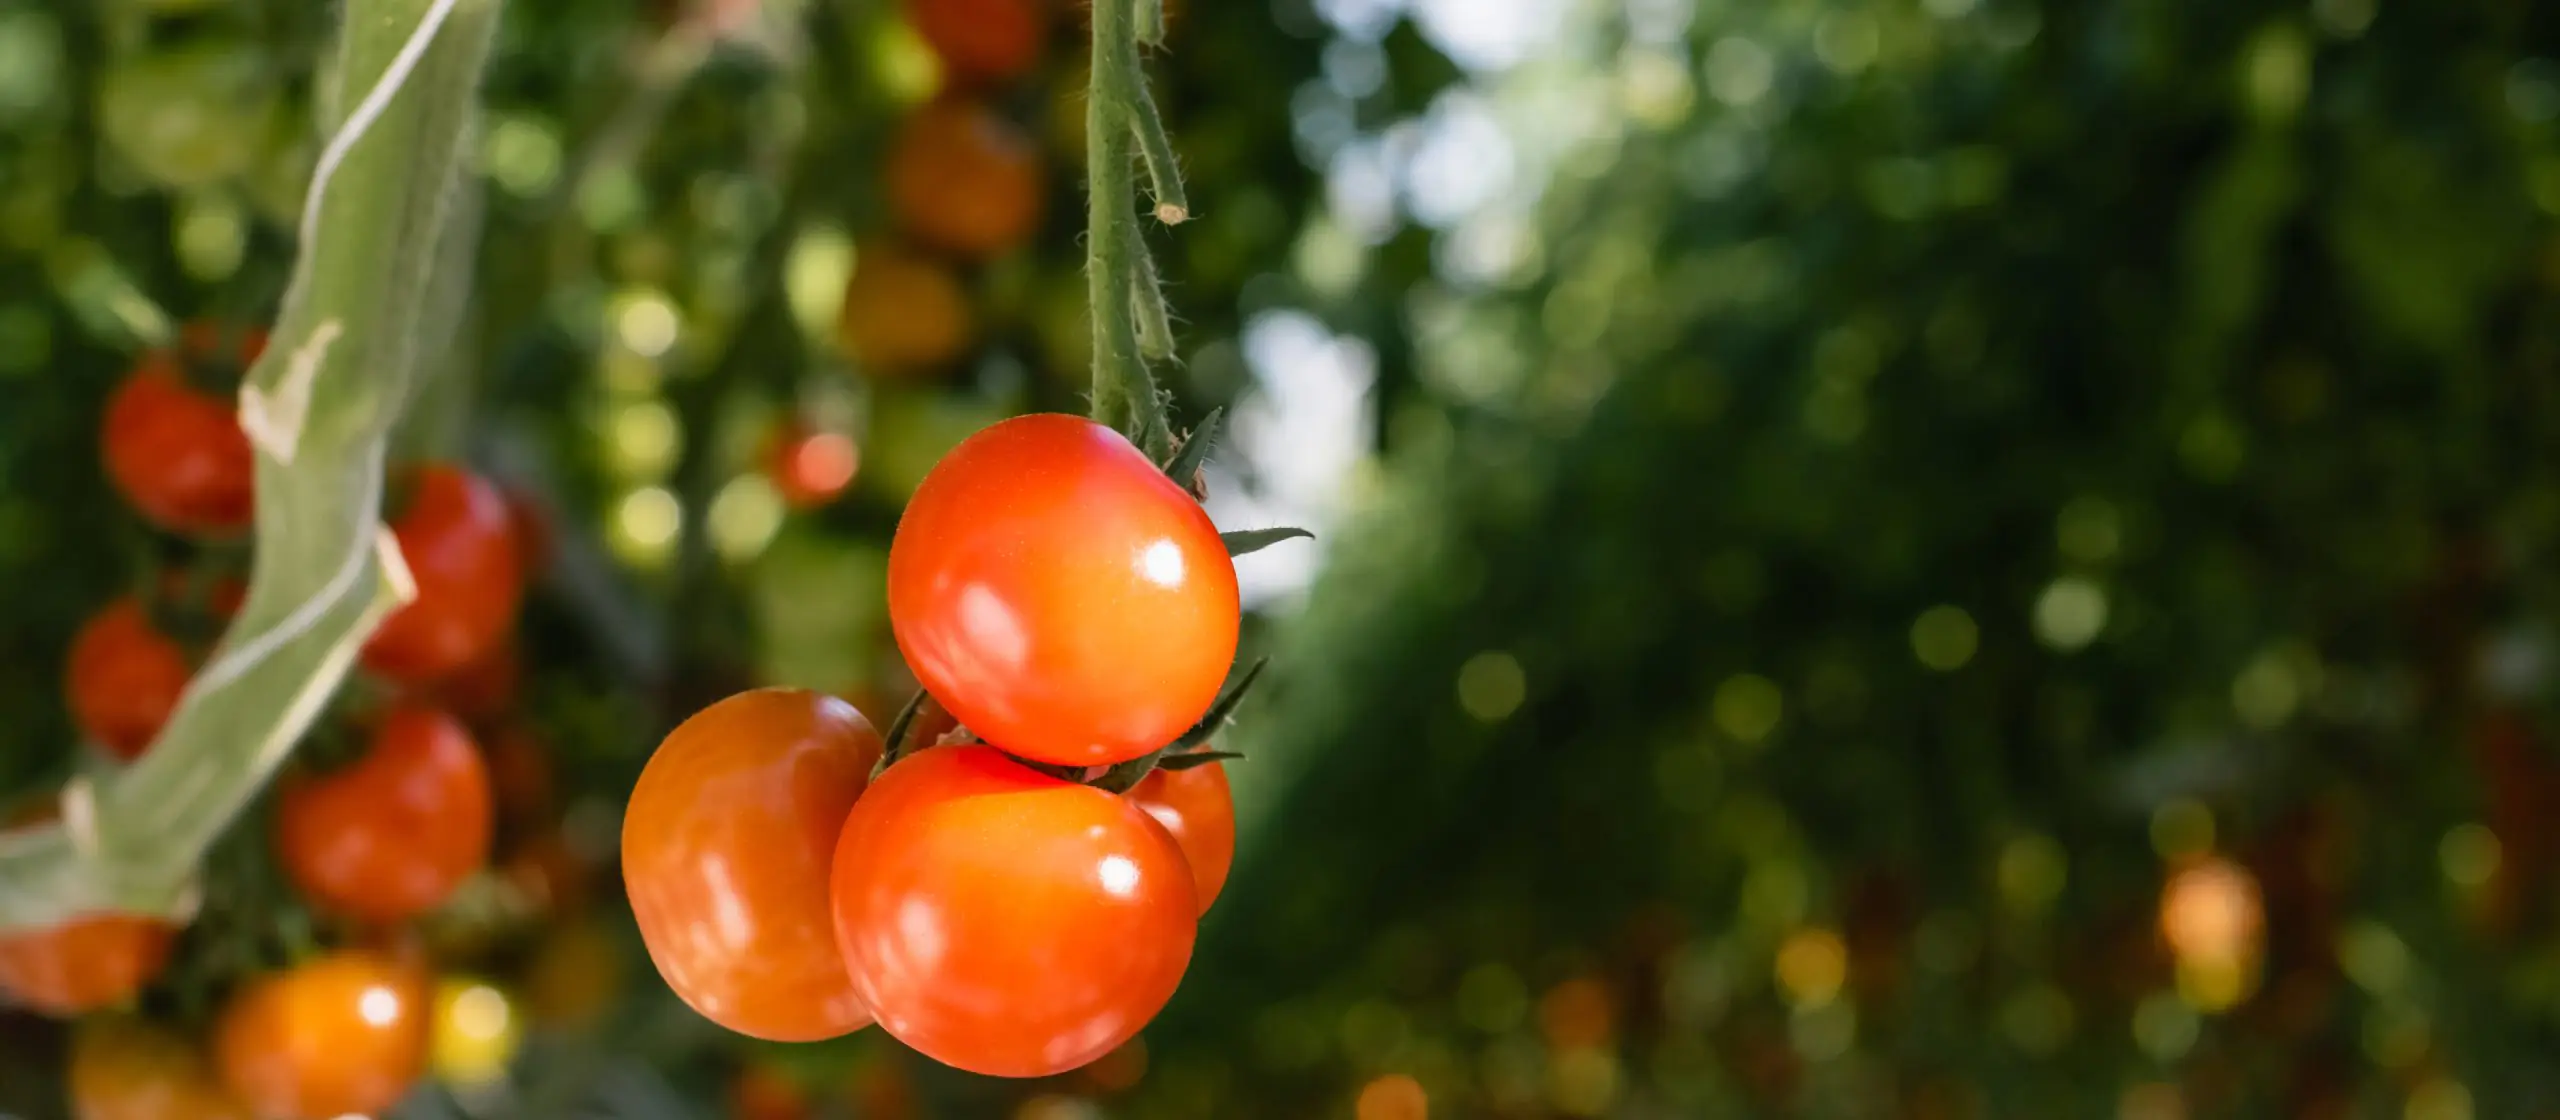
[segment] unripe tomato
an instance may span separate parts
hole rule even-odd
[[[1020,77],[1030,71],[1039,60],[1047,29],[1045,0],[908,0],[906,7],[910,21],[955,77],[965,81],[999,81]]]
[[[888,157],[887,180],[890,205],[901,226],[917,239],[950,252],[977,259],[995,257],[1026,242],[1038,228],[1042,214],[1042,171],[1035,145],[1012,124],[983,105],[967,101],[943,101],[922,108],[905,123]]]
[[[973,330],[971,307],[960,281],[948,266],[888,241],[863,246],[844,293],[838,324],[841,343],[869,377],[887,377],[926,371],[955,361],[966,351]]]
[[[828,910],[829,875],[838,833],[882,752],[881,738],[860,712],[836,698],[799,690],[763,689],[736,694],[694,714],[666,737],[646,766],[631,795],[622,831],[622,861],[627,893],[650,957],[675,993],[702,1015],[738,1033],[775,1041],[812,1041],[846,1034],[870,1022],[837,953]]]
[[[791,508],[804,510],[825,506],[841,496],[854,479],[860,464],[859,448],[850,436],[841,432],[817,431],[796,424],[786,426],[773,440],[768,451],[767,474],[784,503]]]
[[[298,888],[321,910],[384,925],[407,920],[436,907],[487,860],[492,830],[492,798],[487,768],[465,728],[440,710],[404,705],[384,715],[363,758],[317,777],[299,777],[284,784],[277,803],[276,836],[279,861]]]
[[[67,661],[65,688],[67,704],[82,734],[116,757],[129,761],[139,756],[164,726],[192,675],[191,661],[183,647],[155,626],[139,600],[130,596],[118,599],[88,621],[76,636]]]
[[[832,881],[835,926],[855,988],[887,1032],[946,1065],[994,1076],[1044,1077],[1084,1065],[1133,1037],[1171,997],[1189,961],[1196,932],[1198,901],[1178,844],[1152,817],[1120,796],[1035,772],[988,746],[925,749],[892,766],[853,808],[836,851]]]
[[[362,651],[365,665],[377,672],[400,681],[429,681],[450,674],[495,648],[511,629],[523,587],[515,536],[505,500],[492,484],[451,465],[433,464],[419,468],[411,479],[410,502],[391,527],[416,584],[417,597],[387,618]]]
[[[229,1090],[261,1117],[318,1120],[381,1112],[399,1101],[422,1074],[429,1042],[425,979],[413,966],[379,953],[346,950],[249,980],[233,994],[216,1023],[216,1067]]]
[[[1233,861],[1236,840],[1233,797],[1223,763],[1213,763],[1181,770],[1155,769],[1126,796],[1162,824],[1179,844],[1192,874],[1202,914],[1207,911],[1221,891]]]
[[[522,1024],[513,1003],[501,990],[485,982],[463,978],[449,978],[438,982],[434,995],[430,1034],[430,1068],[442,1082],[465,1087],[489,1084],[503,1076],[522,1042]]]
[[[205,536],[229,536],[245,530],[251,522],[254,494],[254,457],[232,400],[200,389],[188,380],[183,362],[254,362],[266,344],[263,332],[245,332],[237,358],[223,354],[216,329],[198,323],[185,329],[180,353],[157,351],[147,354],[108,400],[100,437],[106,473],[128,503],[154,524],[175,532]]]
[[[126,1002],[160,974],[165,966],[175,929],[163,921],[131,915],[108,914],[79,918],[54,927],[0,934],[0,996],[50,1016],[69,1017]]]
[[[85,1022],[73,1037],[67,1077],[73,1120],[251,1120],[249,1111],[218,1082],[204,1056],[192,1042],[167,1029],[133,1018],[113,1017]]]
[[[1235,571],[1217,531],[1202,507],[1116,431],[1080,417],[1036,413],[995,424],[964,441],[934,468],[909,502],[893,539],[886,584],[895,639],[920,683],[979,738],[1036,761],[1075,766],[1108,764],[1137,757],[1172,741],[1206,714],[1234,661],[1241,608]]]

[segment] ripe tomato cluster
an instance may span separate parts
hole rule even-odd
[[[884,736],[851,704],[815,693],[774,689],[743,692],[700,711],[666,736],[637,783],[624,818],[622,871],[648,952],[673,990],[703,1015],[741,1034],[780,1041],[832,1038],[871,1023],[949,1066],[1006,1077],[1041,1077],[1086,1065],[1134,1037],[1171,997],[1191,957],[1197,922],[1220,890],[1233,857],[1235,819],[1221,756],[1193,752],[1227,710],[1218,695],[1235,657],[1240,617],[1237,581],[1223,540],[1195,498],[1115,431],[1080,417],[1040,413],[1001,422],[963,441],[929,473],[903,515],[891,546],[888,595],[893,635],[924,691],[917,702],[957,721],[939,735],[919,735],[915,708]]]
[[[396,470],[385,510],[417,595],[392,613],[360,652],[374,684],[321,734],[326,759],[289,770],[275,789],[265,838],[277,866],[338,948],[289,951],[280,966],[233,980],[203,1047],[166,1025],[115,1014],[164,973],[179,929],[171,922],[127,915],[93,915],[47,929],[0,935],[0,998],[58,1017],[86,1017],[75,1041],[70,1082],[77,1117],[332,1117],[379,1112],[397,1102],[428,1067],[436,971],[417,948],[412,927],[488,865],[501,817],[540,799],[541,761],[511,728],[495,740],[516,749],[484,753],[479,741],[511,713],[514,686],[512,637],[526,574],[518,516],[494,485],[454,465],[429,462]],[[264,343],[258,333],[197,324],[183,330],[178,347],[144,356],[109,403],[100,435],[106,473],[144,520],[192,553],[105,607],[77,634],[66,665],[65,700],[84,737],[119,764],[145,756],[217,637],[244,605],[235,539],[254,518],[255,455],[229,403],[230,388]],[[22,825],[53,815],[50,804],[19,814]]]

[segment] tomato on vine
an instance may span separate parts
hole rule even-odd
[[[1137,805],[1103,790],[1043,775],[984,745],[925,749],[893,765],[853,807],[835,853],[832,888],[835,928],[855,988],[885,1031],[944,1064],[983,1074],[1034,1078],[1078,1068],[1133,1037],[1169,1000],[1190,960],[1199,908],[1191,874],[1174,839]]]
[[[1220,893],[1232,866],[1236,840],[1233,797],[1222,761],[1180,769],[1159,767],[1128,792],[1127,797],[1163,825],[1179,844],[1191,871],[1202,914],[1206,912]]]
[[[260,1117],[314,1120],[377,1113],[397,1103],[422,1074],[429,1043],[425,978],[414,966],[382,954],[350,949],[248,980],[224,1006],[215,1026],[216,1064],[224,1085]]]
[[[999,422],[964,441],[935,466],[908,504],[893,538],[887,580],[893,635],[921,685],[979,738],[1036,761],[1077,766],[1116,763],[1163,747],[1199,721],[1215,699],[1236,654],[1241,604],[1234,568],[1216,528],[1200,505],[1117,432],[1079,416],[1036,414]]]
[[[955,76],[965,81],[999,81],[1021,77],[1037,64],[1047,31],[1046,0],[908,0],[906,8],[910,23]]]
[[[816,430],[797,423],[785,425],[768,447],[767,475],[781,498],[789,508],[805,510],[820,507],[836,500],[852,482],[860,466],[859,448],[849,435],[839,432]]]
[[[838,834],[883,750],[880,737],[860,712],[837,698],[799,690],[763,689],[736,694],[693,715],[669,734],[645,766],[627,805],[621,841],[623,873],[631,906],[651,959],[676,994],[702,1015],[740,1034],[776,1041],[810,1041],[843,1035],[871,1021],[837,952],[826,900]]]
[[[140,599],[129,596],[113,601],[80,628],[69,653],[64,685],[66,702],[82,734],[114,756],[128,761],[140,756],[170,717],[193,673],[190,657],[179,643],[156,627]]]
[[[390,615],[363,649],[363,662],[376,672],[401,681],[431,681],[458,670],[498,646],[512,625],[523,587],[517,541],[505,499],[493,484],[451,465],[433,464],[418,468],[407,481],[407,504],[391,526],[416,585],[417,597]]]
[[[1035,144],[1010,122],[983,105],[963,100],[939,102],[919,110],[903,126],[888,156],[887,191],[891,209],[904,230],[929,245],[973,259],[994,258],[1022,244],[1036,232],[1042,215],[1043,192],[1042,171]]]
[[[170,1030],[137,1019],[119,1016],[94,1019],[82,1024],[73,1036],[67,1078],[73,1120],[252,1120],[249,1111],[218,1082],[204,1054],[191,1041]]]
[[[133,915],[103,914],[74,919],[53,927],[0,934],[0,996],[50,1016],[67,1017],[124,1003],[157,977],[166,965],[175,930],[165,922]]]
[[[973,328],[971,307],[960,280],[947,265],[890,241],[880,240],[862,245],[844,292],[838,318],[838,339],[868,377],[893,377],[929,371],[957,360],[967,351]]]
[[[334,771],[287,780],[277,796],[276,839],[279,861],[298,889],[323,910],[365,922],[398,923],[435,908],[487,860],[492,830],[492,796],[487,768],[466,729],[437,709],[411,705],[395,708],[382,717],[362,758]]]
[[[245,366],[255,361],[266,345],[264,332],[244,331],[235,350],[224,348],[218,328],[193,323],[182,332],[179,349],[147,353],[108,400],[101,432],[102,457],[108,476],[126,500],[147,519],[169,531],[204,536],[234,536],[250,526],[254,494],[254,456],[231,400],[197,386],[189,371],[202,364]]]

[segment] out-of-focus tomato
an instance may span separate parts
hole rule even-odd
[[[66,1017],[120,1004],[134,996],[163,970],[175,930],[165,922],[128,915],[96,915],[43,929],[0,934],[0,996],[48,1015]]]
[[[432,464],[418,468],[410,480],[408,505],[391,526],[416,584],[417,598],[389,616],[362,651],[366,666],[397,681],[422,682],[444,677],[495,649],[512,627],[523,586],[516,541],[505,502],[494,485],[450,465]]]
[[[287,782],[279,794],[275,835],[280,862],[299,889],[322,909],[364,921],[387,924],[407,920],[436,907],[487,860],[492,830],[492,800],[488,772],[466,729],[442,711],[415,705],[394,708],[381,719],[366,755],[337,771]]]
[[[967,81],[1004,81],[1027,74],[1039,60],[1047,29],[1046,0],[907,0],[908,19],[954,77]]]
[[[1079,416],[1036,414],[1003,421],[969,438],[938,464],[910,500],[893,539],[887,582],[893,633],[906,660],[926,689],[979,738],[1026,758],[1062,765],[1110,765],[1164,746],[1195,724],[1213,703],[1234,658],[1241,620],[1235,571],[1216,528],[1199,504],[1118,433]]]
[[[430,1032],[430,1068],[442,1082],[464,1087],[489,1084],[503,1076],[522,1044],[522,1020],[509,997],[498,987],[481,980],[455,977],[438,981],[434,995]]]
[[[768,450],[767,474],[786,505],[794,509],[812,509],[834,502],[852,482],[859,468],[860,452],[852,436],[839,432],[814,430],[793,423],[777,433]]]
[[[169,1030],[136,1019],[120,1016],[89,1020],[74,1034],[67,1077],[73,1120],[252,1120],[249,1111],[220,1084],[202,1053],[190,1041]]]
[[[429,1044],[426,980],[414,965],[381,953],[351,950],[330,954],[279,972],[253,978],[234,993],[220,1015],[215,1036],[216,1065],[226,1087],[260,1116],[321,1120],[380,1112],[398,1102],[422,1074]]]
[[[185,649],[154,625],[139,598],[119,598],[90,619],[77,634],[67,660],[64,695],[75,722],[87,738],[121,760],[138,758],[165,724],[190,679],[193,670]]]
[[[220,331],[208,324],[191,324],[182,334],[180,350],[149,352],[114,393],[107,405],[101,435],[102,455],[108,476],[126,500],[149,521],[174,532],[218,537],[235,535],[249,528],[254,498],[254,456],[232,401],[201,389],[189,380],[189,363],[250,364],[264,350],[265,334],[257,331],[240,332],[237,350],[227,350]]]
[[[887,180],[890,206],[901,227],[919,240],[940,249],[976,259],[993,258],[1026,242],[1037,229],[1042,215],[1043,174],[1036,147],[1017,127],[985,106],[969,101],[941,101],[920,110],[905,123],[888,157]]]
[[[651,958],[676,994],[703,1015],[738,1033],[776,1041],[808,1041],[843,1035],[871,1021],[847,979],[829,921],[828,886],[837,835],[883,750],[879,735],[861,713],[840,700],[814,692],[764,688],[732,696],[698,712],[671,732],[644,768],[628,803],[622,835],[622,866],[630,903]]]
[[[840,342],[870,377],[888,377],[927,372],[955,361],[966,352],[973,328],[971,308],[960,280],[947,265],[884,239],[863,245],[844,293],[838,324]]]
[[[1203,914],[1220,894],[1232,865],[1236,840],[1233,798],[1223,763],[1213,763],[1181,770],[1155,769],[1127,794],[1129,799],[1156,819],[1178,842],[1190,868]]]
[[[921,751],[894,764],[852,809],[836,852],[833,879],[835,926],[855,988],[886,1031],[930,1057],[971,1072],[1010,1077],[1046,1076],[1083,1066],[1133,1037],[1169,1000],[1190,960],[1199,907],[1179,846],[1154,819],[1122,797],[1038,773],[986,746],[957,746]]]

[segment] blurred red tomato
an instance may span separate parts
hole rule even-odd
[[[888,156],[887,181],[890,206],[902,228],[919,240],[949,252],[978,260],[998,256],[1026,242],[1037,229],[1042,215],[1043,174],[1035,145],[1012,123],[983,105],[965,100],[939,102],[921,109],[904,124]]]
[[[1222,762],[1178,770],[1156,769],[1128,793],[1129,799],[1156,819],[1179,843],[1191,872],[1203,914],[1220,893],[1232,865],[1236,840],[1233,798]]]
[[[223,1084],[260,1116],[320,1120],[381,1112],[399,1101],[423,1072],[429,1040],[426,978],[414,965],[383,954],[348,949],[248,981],[229,999],[216,1024],[215,1053]]]
[[[417,597],[388,617],[363,650],[363,663],[378,673],[401,681],[420,682],[442,678],[494,650],[512,628],[523,585],[516,540],[504,499],[490,483],[451,465],[431,464],[418,468],[409,479],[407,506],[391,525],[416,585]]]
[[[362,758],[334,772],[287,781],[279,793],[275,830],[279,860],[298,888],[321,909],[365,921],[386,924],[408,920],[436,907],[487,861],[492,829],[492,798],[487,768],[465,728],[442,711],[411,704],[388,712],[373,733],[370,748]]]

